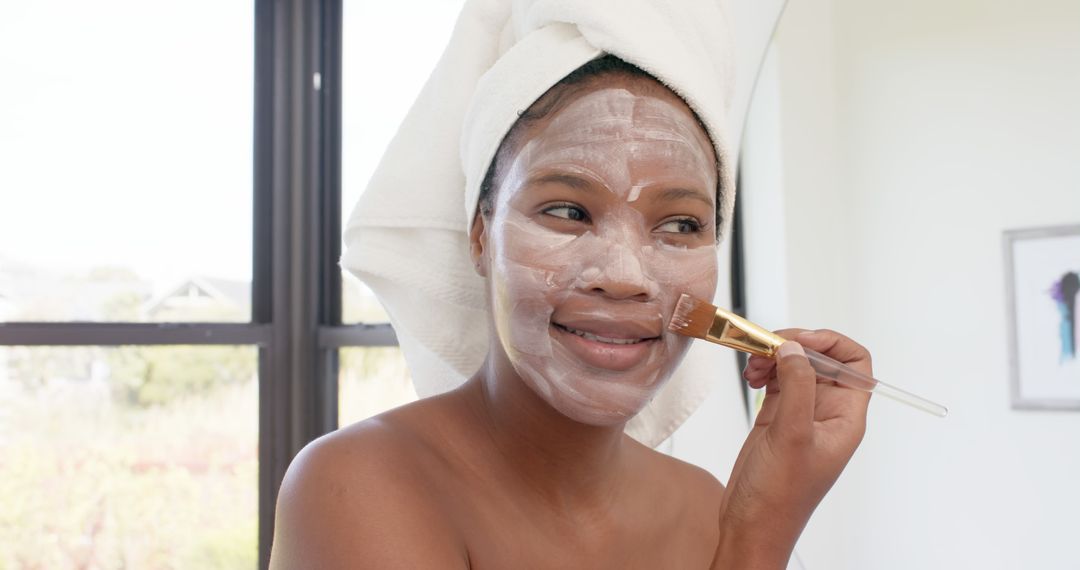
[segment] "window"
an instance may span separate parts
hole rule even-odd
[[[340,349],[338,382],[339,398],[339,425],[344,426],[371,417],[388,410],[415,400],[417,396],[412,384],[404,358],[396,347],[352,347]]]
[[[0,101],[0,190],[6,207],[0,208],[0,291],[9,306],[0,318],[7,321],[215,321],[242,322],[250,320],[252,164],[252,2],[164,2],[48,0],[9,6],[0,17],[0,70],[7,79]]]
[[[461,2],[390,4],[342,1],[163,2],[53,0],[5,7],[0,18],[0,74],[18,80],[0,95],[0,199],[0,447],[0,489],[9,500],[0,512],[0,566],[249,567],[268,563],[277,488],[291,459],[304,444],[336,427],[415,398],[396,340],[376,299],[354,283],[344,285],[339,267],[341,226],[386,144],[445,45]],[[349,85],[343,104],[343,60]],[[351,31],[343,54],[343,24]]]
[[[222,568],[255,567],[259,554],[259,344],[264,333],[251,322],[253,207],[252,167],[254,10],[252,2],[164,2],[49,0],[6,5],[0,12],[0,71],[7,79],[0,97],[0,314],[0,497],[0,568],[175,567]]]
[[[257,559],[258,380],[255,349],[248,347],[216,346],[29,347],[0,347],[0,509],[0,567],[21,568],[127,567],[140,568],[175,567],[215,569],[254,567]]]

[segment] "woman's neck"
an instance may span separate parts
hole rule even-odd
[[[557,411],[524,383],[508,361],[490,358],[483,367],[463,387],[475,416],[484,428],[497,455],[518,480],[529,487],[543,500],[558,510],[573,510],[593,506],[604,508],[614,500],[622,486],[630,444],[623,432],[623,425],[607,426],[593,426],[574,421]]]

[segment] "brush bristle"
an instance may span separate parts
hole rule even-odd
[[[672,318],[667,328],[676,333],[697,338],[705,338],[716,316],[716,307],[702,300],[683,294],[678,301]]]

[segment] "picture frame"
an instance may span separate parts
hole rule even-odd
[[[1080,225],[1005,230],[1003,237],[1008,318],[1011,402],[1012,409],[1045,410],[1080,410],[1080,286]]]

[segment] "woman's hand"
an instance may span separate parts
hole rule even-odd
[[[767,389],[763,405],[734,466],[721,506],[720,519],[722,537],[715,568],[785,568],[794,545],[813,511],[847,464],[863,437],[870,394],[818,379],[802,350],[804,345],[872,377],[871,355],[866,349],[845,336],[829,330],[783,329],[774,332],[787,339],[775,359],[751,356],[743,375],[751,387]]]

